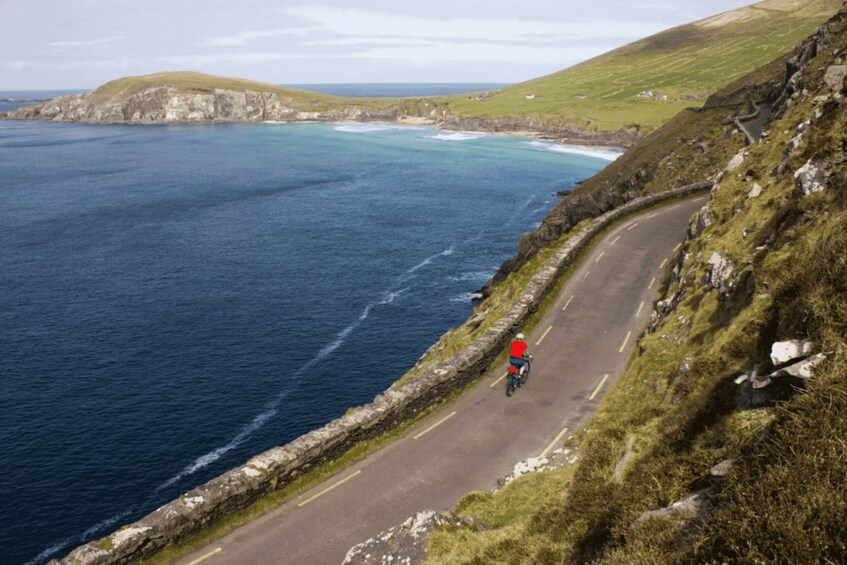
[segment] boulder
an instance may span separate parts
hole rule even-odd
[[[725,171],[730,172],[734,171],[740,167],[744,160],[744,153],[745,152],[741,151],[732,158],[725,167]]]
[[[788,341],[777,342],[772,345],[770,357],[771,362],[774,366],[778,366],[799,358],[810,356],[814,349],[813,341],[807,340],[790,340]]]
[[[827,173],[825,164],[818,162],[814,162],[810,159],[808,162],[795,172],[795,185],[797,193],[801,196],[808,196],[814,193],[820,192],[826,189]]]
[[[681,500],[674,503],[667,507],[655,510],[644,512],[636,521],[636,523],[648,518],[657,518],[664,519],[676,517],[692,519],[702,517],[710,511],[712,507],[710,499],[711,489],[706,489],[696,492]]]
[[[461,518],[451,513],[440,513],[430,510],[420,512],[404,521],[400,526],[394,527],[370,539],[351,548],[345,556],[344,565],[355,565],[397,563],[395,564],[423,563],[426,559],[428,535],[437,528],[444,526],[468,526],[478,529],[485,529],[475,518]]]
[[[709,472],[712,476],[718,477],[722,477],[726,475],[734,466],[737,460],[736,458],[731,458],[723,461],[712,467]]]
[[[726,256],[714,251],[706,263],[710,266],[706,275],[705,283],[712,288],[725,292],[730,286],[729,282],[734,272],[734,265]]]
[[[750,199],[757,198],[761,195],[763,190],[761,186],[757,183],[754,183],[751,189],[748,194],[748,198]]]
[[[827,358],[824,354],[816,354],[773,373],[770,377],[789,376],[806,380],[814,376],[814,369]]]
[[[824,79],[830,89],[836,92],[840,92],[844,87],[844,80],[847,75],[847,65],[833,65],[827,68]]]

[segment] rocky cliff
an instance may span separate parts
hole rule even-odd
[[[640,138],[639,127],[633,126],[610,132],[599,132],[562,120],[545,120],[542,116],[528,117],[468,118],[454,112],[448,102],[425,99],[345,99],[255,83],[193,73],[164,73],[156,75],[119,79],[90,92],[56,98],[42,104],[24,107],[2,114],[0,118],[102,124],[168,124],[177,123],[334,121],[385,121],[390,122],[410,120],[447,129],[531,134],[559,140],[591,144],[630,146]]]
[[[207,92],[192,92],[166,84],[146,88],[126,96],[103,97],[98,90],[86,93],[60,97],[40,105],[28,106],[7,113],[4,117],[8,119],[47,120],[60,122],[149,124],[154,123],[182,123],[287,121],[394,120],[406,113],[399,107],[380,108],[363,105],[323,104],[310,108],[301,101],[273,92],[253,90],[238,90],[214,88]]]

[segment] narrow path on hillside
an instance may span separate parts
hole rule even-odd
[[[587,421],[605,392],[621,377],[639,333],[647,324],[664,270],[681,241],[690,216],[705,203],[706,196],[678,202],[635,216],[611,231],[584,258],[528,340],[534,359],[531,380],[511,398],[505,396],[504,366],[500,366],[455,401],[440,408],[394,442],[308,492],[178,562],[185,565],[254,564],[340,564],[349,548],[425,509],[450,510],[465,493],[491,488],[521,460],[541,454],[557,445]]]

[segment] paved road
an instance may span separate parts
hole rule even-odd
[[[401,522],[419,510],[450,510],[464,494],[473,490],[492,489],[498,479],[510,473],[515,463],[558,445],[588,419],[606,390],[622,375],[638,335],[648,321],[664,268],[683,236],[689,217],[704,204],[705,197],[672,204],[629,220],[608,234],[583,260],[528,341],[535,359],[530,381],[511,398],[505,396],[504,365],[497,368],[451,404],[440,408],[396,441],[308,492],[180,561],[182,565],[258,564],[339,564],[351,546]]]

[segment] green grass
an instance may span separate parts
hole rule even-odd
[[[458,508],[464,512],[485,517],[486,532],[459,527],[440,531],[430,539],[430,563],[843,563],[847,555],[847,441],[847,291],[847,167],[843,144],[847,113],[831,110],[807,134],[783,175],[771,175],[798,123],[810,115],[821,72],[832,62],[831,52],[846,45],[847,23],[832,30],[834,42],[806,73],[806,86],[813,92],[770,127],[767,141],[751,147],[743,168],[725,176],[710,203],[716,222],[684,249],[696,266],[689,276],[686,293],[677,309],[654,333],[642,338],[622,380],[606,395],[587,428],[576,435],[581,458],[566,487],[552,493],[543,486],[555,477],[537,477],[532,484],[544,495],[472,494]],[[733,377],[765,361],[774,340],[810,336],[830,358],[803,393],[780,405],[749,409],[737,405]],[[713,488],[716,509],[701,522],[680,518],[638,520],[645,511],[664,507],[704,487]],[[704,286],[705,261],[714,250],[729,255],[743,276],[733,294],[722,296]],[[829,160],[831,177],[828,191],[802,199],[795,197],[793,171],[810,158]],[[740,141],[719,128],[703,132],[713,146],[706,155],[687,154],[685,139],[681,143],[683,158],[674,167],[683,176],[715,152],[724,159],[738,151]],[[737,458],[736,468],[721,480],[709,476],[709,468],[727,458]],[[766,188],[762,196],[751,200],[746,196],[754,180]],[[628,450],[622,482],[614,474]],[[665,288],[673,293],[678,283],[665,281]],[[663,181],[657,172],[646,184]],[[755,248],[768,245],[764,255]],[[683,120],[671,125],[686,128]]]
[[[450,109],[463,116],[484,118],[541,116],[548,123],[572,124],[598,131],[612,131],[636,124],[646,133],[665,123],[686,107],[702,105],[708,95],[788,51],[842,5],[840,0],[771,0],[730,12],[726,22],[716,26],[709,26],[710,19],[674,28],[615,50],[560,72],[506,88],[485,99],[451,97],[447,99]],[[642,90],[667,95],[667,101],[637,97]]]

